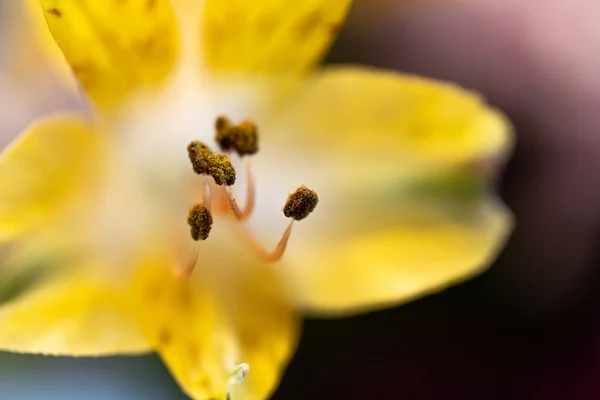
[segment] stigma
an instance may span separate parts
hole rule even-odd
[[[238,223],[242,236],[254,250],[257,256],[267,262],[276,262],[282,258],[286,250],[294,222],[305,219],[317,207],[318,199],[316,192],[303,185],[289,195],[283,209],[283,215],[291,220],[273,250],[266,249],[244,223],[253,213],[256,197],[255,181],[251,166],[250,159],[258,152],[259,144],[258,128],[252,121],[243,121],[236,125],[227,116],[218,116],[215,122],[215,140],[221,152],[214,152],[205,142],[193,141],[186,147],[193,171],[204,178],[201,202],[191,205],[187,220],[190,227],[191,238],[196,242],[208,240],[213,223],[213,212],[219,216],[233,217]],[[237,173],[229,156],[233,152],[241,159],[245,159],[246,185],[246,201],[243,207],[239,206],[234,194],[234,188]],[[182,276],[190,277],[199,254],[199,248],[197,243]]]

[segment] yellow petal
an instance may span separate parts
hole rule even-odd
[[[254,269],[254,273],[240,272],[238,265],[227,263],[217,263],[203,257],[201,252],[198,268],[222,269],[220,283],[212,282],[197,269],[191,279],[185,280],[176,278],[168,263],[157,263],[157,258],[140,269],[134,280],[134,287],[131,291],[136,297],[140,326],[186,393],[195,399],[225,399],[230,374],[238,364],[249,363],[251,371],[242,384],[235,388],[233,399],[265,399],[275,387],[280,377],[281,372],[296,344],[299,323],[296,316],[277,291],[280,287],[272,274],[262,273],[260,268]],[[233,280],[226,283],[227,276]]]
[[[71,116],[57,116],[38,122],[21,134],[0,156],[0,240],[18,235],[36,227],[66,207],[73,193],[83,188],[98,148],[97,139],[89,123],[82,118]]]
[[[502,156],[511,149],[512,141],[508,121],[501,113],[487,105],[482,97],[476,93],[463,89],[454,84],[389,71],[365,68],[340,66],[326,69],[314,75],[294,97],[294,101],[284,114],[278,114],[283,129],[291,139],[295,135],[305,139],[313,149],[323,148],[335,151],[338,157],[354,157],[356,149],[360,148],[363,155],[378,160],[379,164],[390,162],[414,163],[445,168],[485,158]]]
[[[95,0],[40,0],[50,30],[83,87],[95,103],[101,106],[111,105],[119,101],[136,89],[162,81],[171,70],[176,60],[178,40],[175,16],[168,0],[108,0],[99,2]]]
[[[315,64],[335,38],[350,5],[351,0],[306,0],[294,2],[283,0],[242,1],[236,0],[207,0],[202,23],[203,54],[208,65],[216,71],[227,71],[250,72],[270,75],[303,71]]]
[[[46,267],[32,270],[19,269],[18,275],[27,275],[18,283],[23,286],[0,304],[0,350],[7,351],[58,355],[95,356],[117,354],[136,354],[149,351],[149,344],[140,331],[125,302],[126,296],[110,285],[95,278],[64,270],[44,282],[40,283],[47,276],[37,277],[35,273],[48,274]],[[7,284],[7,274],[3,274],[3,290]],[[0,292],[6,294],[6,289]]]
[[[470,204],[467,209],[449,211],[442,206],[414,207],[399,204],[397,210],[377,203],[364,206],[373,208],[357,221],[347,222],[339,217],[326,220],[330,224],[338,224],[338,228],[347,231],[320,235],[312,240],[312,246],[300,247],[298,251],[290,252],[289,259],[297,264],[283,271],[288,274],[298,302],[309,311],[318,314],[350,314],[384,306],[398,305],[424,295],[439,291],[470,278],[479,273],[490,265],[506,241],[512,226],[510,213],[498,203],[481,201],[477,204]],[[350,208],[337,204],[347,210]]]
[[[302,174],[302,183],[317,191],[320,201],[314,214],[296,225],[285,259],[290,265],[280,269],[287,276],[299,303],[311,311],[328,314],[351,313],[385,305],[396,305],[469,278],[489,266],[503,245],[511,229],[511,214],[494,199],[485,172],[473,161],[488,160],[493,162],[506,153],[510,142],[510,126],[503,115],[486,105],[480,97],[452,85],[394,73],[352,68],[331,69],[315,76],[269,129],[286,133],[275,137],[275,141],[266,140],[262,151],[274,153],[278,149],[282,154],[281,165],[291,165]]]

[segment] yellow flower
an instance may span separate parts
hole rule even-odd
[[[224,399],[232,378],[244,377],[249,363],[251,371],[242,385],[232,385],[232,398],[265,398],[273,391],[297,343],[301,312],[313,315],[345,315],[379,307],[396,305],[471,277],[489,264],[510,231],[510,213],[494,198],[488,178],[478,164],[500,162],[510,148],[509,125],[501,113],[486,106],[481,97],[451,84],[364,67],[341,65],[311,70],[336,34],[349,6],[350,0],[236,0],[103,0],[40,0],[50,30],[92,104],[90,115],[58,115],[36,123],[20,136],[0,157],[0,240],[11,244],[2,271],[3,299],[0,309],[0,349],[66,355],[133,354],[157,350],[186,393],[197,399]],[[195,175],[186,148],[195,139],[209,144],[215,155],[215,120],[223,126],[248,133],[256,126],[260,133],[259,154],[231,157],[239,182],[228,190],[241,200],[236,218],[226,189],[205,176]],[[280,213],[289,192],[302,185],[301,197],[284,211],[302,218],[317,200],[307,187],[318,192],[319,204],[307,219],[296,223],[288,245],[275,246],[289,222]],[[193,155],[207,156],[200,146],[190,153],[199,171],[206,166]],[[217,155],[209,159],[224,173],[228,159]],[[254,215],[245,223],[246,206],[255,196]],[[191,239],[187,213],[196,238],[209,237],[198,243]],[[264,247],[273,242],[275,254]]]

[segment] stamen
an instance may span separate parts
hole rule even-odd
[[[199,141],[192,141],[187,148],[189,158],[196,173],[200,175],[211,175],[217,185],[226,185],[230,186],[235,183],[236,173],[230,160],[226,155],[220,154],[214,154],[207,145]]]
[[[291,233],[294,222],[292,219],[289,224],[273,252],[265,259],[271,261],[276,261],[280,260],[285,252]]]
[[[195,204],[190,208],[188,216],[188,223],[191,228],[191,236],[195,241],[207,239],[213,223],[211,211],[211,198],[210,185],[205,183],[202,194],[203,200],[203,204]],[[195,268],[199,253],[199,245],[195,245],[189,260],[185,268],[179,272],[179,278],[186,279],[190,277]]]
[[[230,186],[234,184],[236,179],[236,172],[232,165],[230,159],[226,156],[222,154],[212,154],[208,156],[209,164],[208,168],[209,172],[209,175],[211,175],[217,185],[225,185]]]
[[[231,209],[238,220],[242,220],[242,216],[243,214],[237,203],[237,202],[234,197],[230,187],[226,187],[225,190],[226,196],[228,200]]]
[[[212,205],[211,196],[211,192],[209,183],[205,183],[202,195],[203,199],[203,204],[210,212],[211,210],[211,203]]]
[[[248,217],[253,213],[255,205],[256,199],[256,187],[250,159],[248,159],[246,163],[246,180],[247,184],[246,199],[246,204],[244,209],[243,214],[244,219]]]
[[[254,209],[255,203],[255,183],[249,158],[246,164],[247,186],[246,203],[243,209],[244,210],[240,209],[229,187],[226,187],[226,193],[229,204],[231,209],[238,220],[242,221],[248,218],[252,213]]]
[[[294,192],[289,195],[283,210],[285,216],[294,220],[299,221],[307,217],[315,208],[318,202],[318,197],[316,192],[303,185]]]
[[[274,250],[270,251],[266,250],[251,232],[244,227],[240,226],[239,227],[243,234],[255,251],[264,261],[271,262],[279,261],[283,256],[287,247],[288,242],[291,235],[293,225],[295,221],[299,221],[305,218],[315,209],[318,202],[318,198],[317,193],[303,185],[294,192],[290,194],[284,208],[284,215],[291,220]]]
[[[232,124],[230,120],[227,116],[220,116],[216,118],[215,125],[216,131],[218,132],[232,126]]]
[[[250,121],[244,121],[237,125],[233,125],[229,119],[224,116],[219,116],[215,122],[216,132],[216,140],[222,151],[226,152],[231,151],[235,151],[240,157],[255,154],[258,150],[258,129],[254,123]]]
[[[255,124],[249,121],[244,121],[233,129],[235,133],[235,149],[240,156],[256,154],[258,151],[258,130]]]
[[[283,234],[276,246],[274,250],[270,251],[266,250],[258,240],[245,228],[240,226],[245,237],[254,249],[258,256],[266,262],[275,262],[280,260],[284,254],[287,247],[288,242],[291,235],[293,225],[295,221],[292,219]]]
[[[199,253],[199,245],[195,245],[189,260],[185,267],[179,274],[179,278],[184,280],[189,278],[192,274],[195,268],[197,261]]]
[[[193,141],[187,146],[188,154],[189,158],[192,164],[194,171],[198,174],[209,174],[209,167],[210,163],[208,158],[212,153],[209,147],[205,144],[199,141]]]
[[[212,215],[208,208],[199,204],[195,204],[190,208],[187,221],[191,228],[191,236],[195,241],[202,240],[206,240],[209,234],[212,227],[213,220]]]
[[[224,187],[216,193],[216,197],[211,199],[211,191],[209,183],[204,182],[203,199],[203,204],[195,204],[189,209],[188,222],[191,228],[191,236],[196,241],[207,239],[212,227],[213,220],[210,208],[214,199],[218,212],[230,210],[238,220],[242,221],[248,218],[254,210],[256,193],[255,182],[249,158],[246,167],[247,180],[246,185],[246,203],[243,209],[239,207],[233,195],[231,186],[236,182],[236,172],[229,158],[223,154],[213,153],[207,145],[198,141],[192,141],[188,147],[188,154],[195,172],[202,175],[210,175],[216,184]],[[303,185],[289,195],[283,210],[284,215],[292,219],[272,252],[266,250],[254,236],[241,224],[235,225],[243,231],[245,237],[255,249],[259,256],[266,261],[274,262],[280,260],[285,252],[291,233],[294,222],[305,219],[317,206],[319,199],[316,192]],[[214,123],[217,131],[216,139],[223,150],[234,150],[241,156],[255,153],[258,149],[258,130],[252,122],[246,121],[234,126],[226,116],[219,116]],[[198,247],[196,247],[182,276],[190,276],[198,257]]]

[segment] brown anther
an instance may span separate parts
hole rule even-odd
[[[303,185],[294,192],[289,195],[283,210],[285,216],[294,220],[299,221],[307,217],[315,208],[318,202],[318,197],[316,192]]]
[[[244,121],[236,126],[232,125],[230,121],[225,117],[218,117],[215,124],[217,132],[215,139],[223,151],[235,151],[240,156],[255,154],[258,150],[258,130],[255,124],[249,121]]]
[[[202,240],[206,240],[209,234],[212,227],[213,219],[211,213],[208,208],[199,204],[195,204],[190,208],[187,220],[191,228],[191,236],[195,241]]]
[[[230,150],[235,150],[235,139],[234,132],[230,126],[227,126],[217,131],[215,139],[219,146],[222,151],[227,152],[232,151]]]
[[[233,128],[235,141],[234,143],[236,152],[241,156],[255,154],[258,150],[258,130],[255,124],[249,121],[244,121]]]
[[[230,159],[226,156],[222,154],[212,154],[208,156],[208,173],[212,176],[214,180],[217,185],[225,185],[230,186],[234,184],[236,180],[236,172],[232,165]]]
[[[212,153],[209,147],[205,144],[199,141],[192,141],[187,147],[189,158],[192,164],[194,171],[198,174],[209,174],[209,165],[210,167],[209,157]]]
[[[217,133],[222,130],[227,128],[231,126],[232,124],[228,117],[224,116],[218,116],[215,122],[215,126]]]

